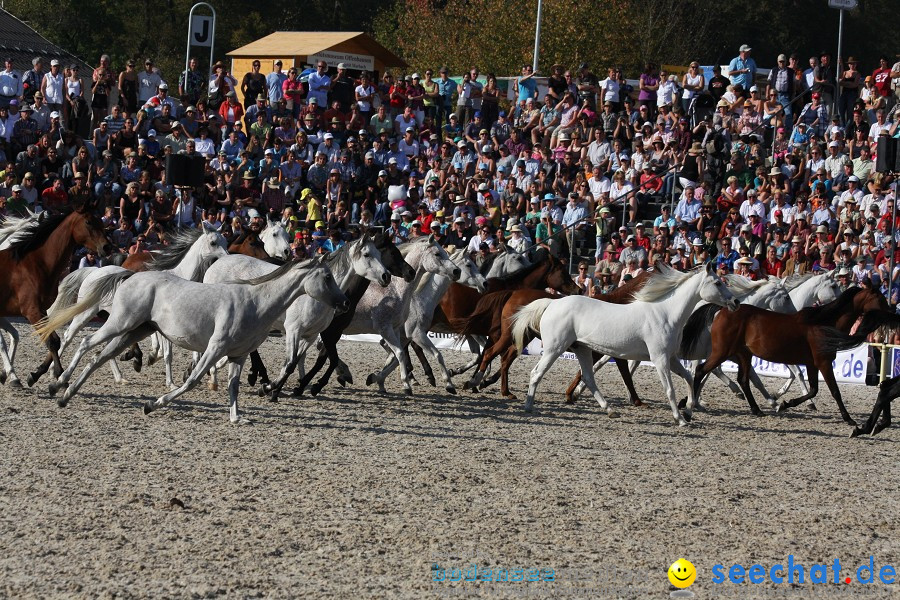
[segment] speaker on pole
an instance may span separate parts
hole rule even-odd
[[[198,187],[204,185],[205,165],[205,159],[201,156],[189,156],[181,154],[169,154],[166,158],[165,166],[167,177],[167,182],[172,185],[180,187]]]
[[[876,172],[885,173],[892,171],[900,172],[900,139],[895,138],[885,135],[879,135],[877,142]]]

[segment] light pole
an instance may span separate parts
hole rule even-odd
[[[538,0],[536,20],[535,41],[533,59],[532,72],[536,74],[538,70],[539,56],[539,49],[541,28],[542,6],[542,0]]]

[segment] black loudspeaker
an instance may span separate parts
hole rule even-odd
[[[201,156],[189,156],[181,154],[169,154],[166,158],[165,166],[168,183],[178,187],[198,187],[204,185],[205,165],[205,159]]]
[[[885,173],[892,171],[896,172],[900,172],[900,139],[882,135],[878,137],[877,143],[876,172]]]

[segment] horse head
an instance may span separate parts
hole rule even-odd
[[[360,239],[350,244],[348,249],[351,265],[356,274],[384,287],[389,285],[391,276],[382,261],[380,252],[367,232]]]
[[[376,248],[380,251],[382,263],[391,275],[399,277],[410,283],[415,277],[415,270],[404,259],[403,255],[394,243],[391,237],[383,232],[378,232],[373,237]]]
[[[421,266],[426,272],[447,277],[453,281],[457,281],[461,278],[462,271],[450,258],[444,248],[437,243],[433,235],[429,235],[421,251]]]
[[[715,271],[714,263],[712,261],[706,264],[705,269],[700,269],[696,276],[702,278],[700,286],[700,296],[705,301],[718,306],[724,306],[731,311],[737,310],[740,303],[723,280]]]
[[[461,268],[461,275],[457,283],[469,287],[473,288],[480,293],[484,293],[486,289],[486,279],[480,272],[476,264],[472,260],[467,252],[463,250],[455,250],[451,256],[451,260]]]
[[[114,247],[107,238],[104,229],[103,224],[99,218],[84,207],[81,207],[73,211],[64,221],[70,225],[72,238],[77,244],[96,251],[98,256],[104,257],[108,256],[114,251]]]
[[[263,243],[266,252],[269,257],[285,260],[290,259],[292,253],[289,236],[280,221],[273,221],[267,216],[267,225],[260,235],[260,239]]]

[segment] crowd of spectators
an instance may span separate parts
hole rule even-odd
[[[748,45],[723,69],[717,65],[708,79],[696,61],[680,76],[649,63],[631,79],[615,64],[598,76],[589,65],[552,65],[545,79],[524,65],[506,93],[495,75],[475,68],[452,80],[446,67],[402,76],[387,72],[378,77],[320,61],[308,69],[256,62],[240,81],[220,62],[208,77],[192,59],[188,70],[169,80],[147,59],[139,72],[133,60],[117,73],[105,54],[91,74],[36,57],[27,71],[7,60],[0,81],[0,215],[88,204],[102,214],[112,238],[124,253],[163,244],[169,226],[217,229],[232,242],[265,218],[283,221],[298,257],[333,250],[364,227],[385,227],[398,244],[421,235],[435,234],[444,245],[468,249],[476,257],[507,247],[520,250],[537,243],[566,259],[571,245],[594,256],[579,265],[578,281],[588,295],[606,292],[660,259],[682,270],[713,260],[720,273],[741,273],[753,279],[838,269],[846,282],[873,275],[885,286],[900,279],[885,267],[897,240],[890,221],[897,188],[891,176],[874,170],[878,137],[900,137],[900,64],[883,59],[864,73],[854,57],[835,63],[826,52],[803,63],[798,55],[781,55],[767,76],[761,76]],[[170,153],[205,158],[205,185],[194,188],[172,186],[164,168]]]

